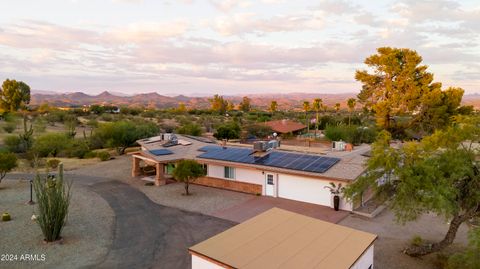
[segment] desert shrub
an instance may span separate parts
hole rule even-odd
[[[200,126],[198,124],[192,123],[189,123],[185,124],[176,130],[177,133],[182,134],[197,136],[199,136],[202,134],[202,130]]]
[[[124,154],[126,148],[133,145],[137,140],[158,135],[159,129],[156,124],[149,122],[142,122],[120,121],[101,124],[96,130],[91,139],[91,144],[93,148],[111,147],[116,148],[119,154]]]
[[[33,127],[35,132],[38,133],[42,133],[46,131],[46,129],[47,123],[45,119],[38,117],[37,117],[34,123],[34,127]]]
[[[38,212],[37,221],[43,233],[45,241],[50,242],[61,239],[61,234],[67,219],[71,195],[71,183],[64,180],[63,171],[63,165],[60,163],[57,178],[48,177],[44,178],[37,174],[33,184],[37,200],[37,204]]]
[[[9,135],[5,137],[3,141],[6,147],[10,152],[19,153],[24,151],[23,148],[23,144],[19,136],[17,135]]]
[[[371,143],[375,140],[376,132],[375,128],[352,125],[339,124],[337,125],[327,125],[324,131],[325,135],[329,140],[333,141],[337,141],[342,140],[354,144],[367,143]]]
[[[92,158],[96,158],[97,157],[97,153],[93,151],[91,151],[87,152],[84,156],[84,158],[88,159]]]
[[[38,137],[35,141],[32,148],[34,153],[38,154],[39,157],[46,157],[50,155],[55,157],[62,151],[66,149],[70,146],[71,141],[65,134],[57,133],[50,133]]]
[[[273,134],[273,131],[272,130],[269,126],[261,124],[254,124],[246,126],[247,136],[254,136],[259,138],[263,138]]]
[[[411,239],[410,244],[413,246],[421,246],[423,242],[423,239],[419,236],[417,235],[415,236]]]
[[[57,169],[59,164],[60,164],[61,161],[57,159],[50,159],[46,161],[46,163],[47,167],[53,169]]]
[[[100,118],[102,121],[106,121],[109,122],[113,120],[113,116],[109,114],[102,114]]]
[[[17,125],[15,122],[6,122],[4,126],[3,125],[3,130],[8,133],[11,133],[16,129]]]
[[[6,175],[6,174],[12,170],[17,167],[18,164],[16,155],[12,153],[7,152],[5,153],[0,153],[0,183],[2,180]]]
[[[219,126],[214,134],[214,137],[218,139],[236,139],[240,137],[241,130],[240,126],[236,123],[231,122],[231,123],[224,124]]]
[[[452,255],[449,259],[447,269],[480,269],[480,228],[474,228],[469,231],[469,244],[467,249],[463,252]]]
[[[71,142],[65,150],[66,156],[70,157],[74,157],[82,159],[86,157],[85,156],[90,150],[89,145],[83,140],[77,139],[75,140],[71,140]]]
[[[111,157],[110,153],[106,151],[102,151],[100,152],[99,152],[95,155],[102,161],[106,161],[110,159]]]

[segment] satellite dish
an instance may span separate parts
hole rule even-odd
[[[273,134],[274,137],[277,137],[277,133],[275,131]]]

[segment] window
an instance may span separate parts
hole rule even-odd
[[[230,179],[235,179],[235,168],[226,166],[224,168],[224,177]]]
[[[267,184],[270,185],[274,185],[274,179],[273,175],[269,174],[267,176]]]

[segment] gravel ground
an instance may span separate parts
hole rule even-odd
[[[439,267],[434,264],[437,259],[437,254],[433,254],[420,258],[413,258],[401,252],[409,243],[414,236],[421,236],[423,240],[434,241],[438,241],[442,239],[448,229],[448,225],[443,219],[431,214],[424,215],[415,222],[410,222],[405,225],[397,224],[394,219],[394,214],[387,209],[373,219],[362,217],[355,215],[350,215],[338,224],[377,234],[378,238],[375,243],[375,254],[374,258],[375,268],[382,269],[411,269],[409,268],[436,269]],[[459,230],[453,245],[443,252],[447,254],[466,245],[468,241],[467,238],[468,226],[462,225]]]
[[[204,214],[210,214],[216,211],[228,208],[241,203],[255,196],[239,192],[229,191],[196,185],[190,185],[190,189],[191,195],[187,196],[181,194],[185,192],[183,183],[173,183],[159,187],[155,186],[145,186],[145,182],[131,177],[131,156],[119,156],[116,159],[99,163],[72,171],[73,174],[103,177],[113,178],[122,181],[131,185],[143,192],[153,201],[159,204],[184,210],[194,212],[198,212]]]
[[[96,194],[83,187],[74,184],[72,188],[72,197],[68,221],[62,234],[64,239],[63,244],[43,244],[43,237],[39,226],[30,219],[35,212],[35,206],[25,204],[29,196],[29,182],[25,180],[4,180],[0,185],[0,213],[9,212],[13,220],[9,222],[0,222],[0,254],[17,254],[19,259],[22,254],[45,254],[45,261],[0,262],[0,268],[26,268],[30,267],[41,268],[76,268],[83,267],[98,263],[106,256],[113,237],[112,230],[114,219],[113,211],[105,201]]]

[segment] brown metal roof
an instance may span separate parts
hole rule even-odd
[[[224,232],[217,235],[190,248],[192,254],[199,254],[227,266],[238,268],[314,268],[347,269],[351,267],[364,252],[376,239],[376,235],[320,220],[277,208],[273,208]]]
[[[271,127],[273,131],[280,133],[288,133],[298,131],[303,129],[306,128],[306,125],[294,121],[283,119],[285,120],[281,120],[271,121],[265,122],[265,125]]]

